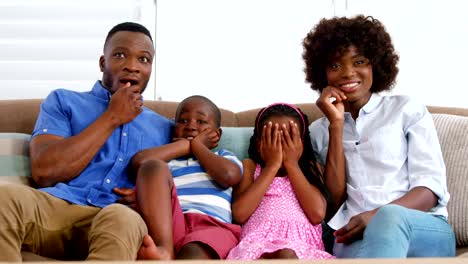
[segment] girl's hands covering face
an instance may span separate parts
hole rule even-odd
[[[282,151],[281,136],[279,126],[278,124],[274,124],[270,121],[263,126],[259,150],[260,148],[260,154],[262,159],[265,163],[266,166],[273,166],[279,169],[281,166],[283,157]]]
[[[286,168],[288,164],[297,164],[303,152],[303,143],[301,138],[301,134],[298,125],[293,121],[289,121],[289,126],[285,124],[281,125],[282,144],[283,156],[283,163]]]

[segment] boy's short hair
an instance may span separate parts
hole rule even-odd
[[[181,107],[179,106],[181,106],[186,102],[193,99],[199,99],[207,103],[210,107],[213,113],[214,122],[218,129],[221,125],[221,112],[217,105],[209,99],[207,97],[200,95],[194,95],[186,98],[181,102],[179,104],[177,108],[175,117],[177,118],[180,113]]]

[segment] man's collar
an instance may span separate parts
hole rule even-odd
[[[98,97],[106,100],[110,100],[111,96],[111,94],[107,89],[102,86],[101,81],[96,81],[92,89],[92,94]]]
[[[362,107],[362,109],[366,114],[370,113],[375,109],[376,109],[378,105],[381,101],[384,98],[380,95],[375,93],[372,93],[370,99],[369,97],[369,101]]]

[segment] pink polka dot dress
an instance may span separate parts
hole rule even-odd
[[[244,260],[252,260],[260,258],[262,254],[274,252],[283,249],[290,249],[294,250],[299,259],[326,259],[334,257],[325,251],[322,239],[322,229],[320,224],[316,225],[312,225],[303,211],[296,197],[288,177],[275,177],[261,202],[256,210],[242,227],[242,230],[239,244],[229,252],[227,259]],[[257,178],[261,170],[261,166],[257,165],[254,177]]]

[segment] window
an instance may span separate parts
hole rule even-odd
[[[154,39],[155,23],[155,4],[153,0],[40,0],[0,0],[0,80],[2,92],[1,99],[36,98],[43,98],[52,90],[58,88],[65,88],[78,91],[88,91],[97,79],[101,79],[101,74],[98,63],[107,32],[116,24],[126,21],[132,21],[142,23],[151,31]],[[145,98],[154,99],[154,81],[150,80],[148,87],[144,94]]]

